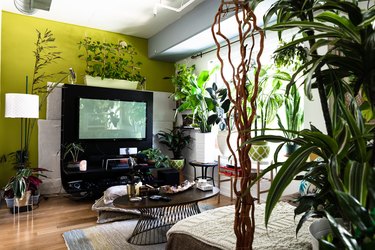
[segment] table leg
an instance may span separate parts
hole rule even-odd
[[[191,203],[182,205],[170,206],[154,208],[149,208],[139,209],[141,215],[137,224],[131,236],[128,241],[132,244],[141,245],[147,245],[163,243],[167,241],[166,234],[169,229],[177,222],[183,219],[196,214],[201,213],[197,202]]]

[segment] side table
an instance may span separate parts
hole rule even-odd
[[[215,186],[214,175],[214,170],[218,163],[216,162],[205,163],[196,161],[190,161],[189,163],[194,169],[194,181],[200,178],[205,179],[208,181],[212,181],[213,185],[214,186]],[[200,167],[201,169],[201,176],[196,176],[196,167]],[[211,177],[207,177],[207,172],[208,168],[212,168],[210,169],[212,170]]]

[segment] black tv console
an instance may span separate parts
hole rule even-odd
[[[132,170],[127,167],[120,159],[128,156],[121,155],[121,149],[131,148],[135,148],[139,151],[152,147],[153,105],[153,92],[115,89],[66,84],[62,89],[61,126],[61,144],[64,145],[74,142],[80,143],[84,148],[86,152],[79,154],[79,160],[87,160],[87,171],[81,171],[67,168],[67,165],[71,158],[61,159],[61,177],[63,187],[67,193],[77,196],[87,196],[96,197],[101,196],[104,190],[110,186],[127,184],[131,179]],[[111,107],[104,112],[94,111],[90,114],[86,120],[79,116],[84,104],[81,100],[90,100],[93,99],[99,108],[102,101],[106,105],[117,105],[116,102],[123,103],[119,107],[119,112]],[[130,126],[136,130],[138,119],[147,123],[142,126],[143,130],[140,136],[136,133],[132,134],[133,130],[125,129]],[[124,114],[134,110],[132,103],[141,103],[140,106],[135,105],[135,107],[141,108],[141,112],[130,116]],[[111,120],[113,112],[117,112],[118,121]],[[82,129],[92,129],[94,133],[89,131],[85,134],[80,134]],[[131,118],[136,125],[129,125],[128,120]],[[101,136],[96,136],[96,131],[102,132]]]

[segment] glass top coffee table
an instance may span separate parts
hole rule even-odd
[[[211,198],[219,194],[219,189],[215,187],[209,191],[202,191],[194,187],[182,192],[174,194],[162,194],[172,199],[170,201],[158,200],[152,200],[149,198],[143,198],[142,201],[134,202],[130,202],[128,196],[122,196],[115,199],[113,203],[115,207],[118,207],[128,209],[135,209],[140,210],[141,214],[137,224],[128,242],[132,244],[142,245],[146,245],[163,243],[167,241],[166,233],[176,222],[193,215],[201,213],[197,202]]]

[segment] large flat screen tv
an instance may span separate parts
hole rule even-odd
[[[147,107],[146,102],[138,101],[110,100],[84,98],[79,98],[79,139],[139,139],[141,140],[146,138],[146,133]]]
[[[85,147],[85,152],[80,155],[90,162],[96,161],[101,164],[103,157],[112,158],[120,154],[122,148],[137,148],[137,151],[143,150],[152,147],[153,132],[153,93],[145,91],[138,91],[104,88],[67,84],[62,88],[62,106],[61,129],[61,143],[64,145],[73,142],[81,142]]]

